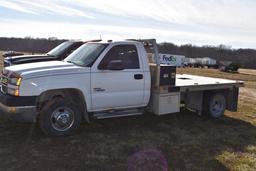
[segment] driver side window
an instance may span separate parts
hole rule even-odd
[[[113,47],[108,51],[108,52],[103,59],[100,64],[100,66],[104,66],[102,67],[107,68],[110,62],[113,61],[121,61],[123,65],[124,69],[139,69],[140,67],[139,63],[139,59],[137,50],[136,46],[132,45],[118,45]]]

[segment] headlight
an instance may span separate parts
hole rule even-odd
[[[9,83],[13,85],[20,86],[22,78],[21,77],[19,78],[11,78],[9,79]]]
[[[10,71],[4,70],[2,76],[1,81],[2,87],[2,91],[8,94],[15,96],[19,96],[19,89],[21,84],[22,78],[20,75],[14,72],[10,73]]]
[[[21,82],[22,79],[20,75],[14,72],[10,74],[8,83],[13,85],[20,86]]]
[[[7,93],[11,95],[18,96],[19,96],[19,89],[17,89],[7,88]]]

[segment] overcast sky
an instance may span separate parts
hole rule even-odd
[[[252,48],[256,49],[256,0],[7,0],[0,0],[0,37],[23,37],[27,36],[47,38],[48,37],[54,37],[70,39],[90,39],[99,38],[101,34],[103,39],[147,38],[155,38],[160,42],[172,42],[177,44],[212,45],[216,45],[223,44],[230,45],[234,48]]]

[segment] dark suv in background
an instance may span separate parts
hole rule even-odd
[[[12,51],[9,51],[5,52],[1,55],[5,58],[6,57],[18,56],[25,55],[23,53],[19,52]]]
[[[4,67],[14,65],[21,64],[38,62],[49,61],[62,60],[64,59],[75,50],[86,42],[80,41],[67,41],[62,43],[47,53],[46,54],[38,55],[25,55],[19,56],[5,57],[4,60]]]

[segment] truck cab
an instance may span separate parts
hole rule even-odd
[[[46,105],[57,99],[66,103],[70,102],[74,106],[80,105],[79,115],[84,119],[88,119],[88,113],[95,112],[101,112],[101,117],[105,111],[110,111],[126,109],[136,109],[145,107],[148,103],[150,98],[150,87],[151,83],[150,72],[147,58],[147,54],[143,46],[140,42],[128,41],[123,42],[109,42],[87,43],[74,52],[63,61],[41,62],[36,65],[32,64],[25,64],[14,66],[6,67],[2,73],[1,102],[0,107],[8,112],[14,110],[15,115],[28,121],[35,121],[41,116],[40,111],[44,111]],[[65,114],[67,121],[70,116]],[[61,119],[57,115],[55,120]],[[23,99],[23,103],[17,99]],[[15,104],[18,100],[20,103]]]

